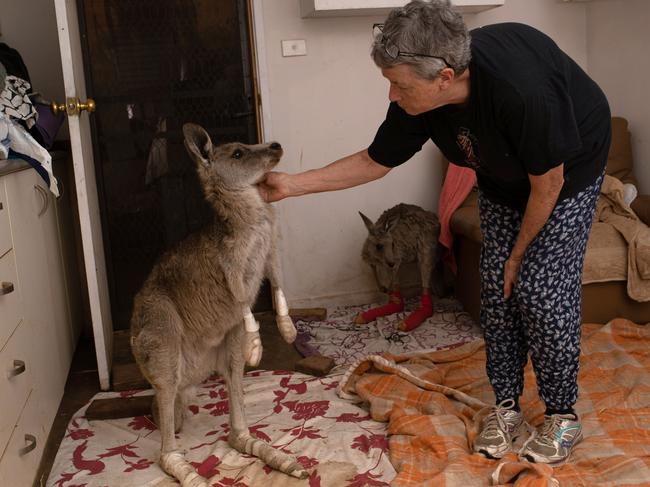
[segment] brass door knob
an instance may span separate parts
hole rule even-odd
[[[52,112],[56,115],[60,113],[65,113],[69,116],[78,115],[81,111],[85,110],[90,113],[94,112],[96,108],[95,101],[89,98],[84,103],[77,98],[68,98],[65,104],[61,103],[52,102],[51,107]]]

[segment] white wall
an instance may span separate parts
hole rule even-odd
[[[647,90],[650,85],[650,56],[648,52],[650,45],[650,0],[604,0],[587,4],[587,38],[589,73],[597,81],[608,97],[612,114],[625,117],[630,123],[635,169],[641,192],[645,194],[650,193],[650,97]]]
[[[28,69],[34,91],[38,91],[47,99],[63,102],[65,94],[59,48],[54,3],[50,0],[0,0],[0,41],[19,51]]]
[[[386,112],[388,85],[369,57],[372,23],[384,20],[377,17],[362,17],[301,19],[298,0],[261,0],[268,79],[268,88],[272,138],[281,142],[285,149],[285,156],[278,169],[293,172],[319,167],[369,145]],[[431,210],[436,210],[442,174],[439,168],[440,153],[429,142],[422,152],[383,179],[358,188],[285,200],[277,203],[281,220],[281,255],[286,293],[293,306],[362,302],[379,297],[371,273],[361,260],[360,252],[366,231],[356,211],[361,210],[374,220],[382,211],[400,202],[414,203]],[[466,17],[469,27],[504,21],[520,21],[536,26],[547,33],[585,68],[587,59],[585,6],[551,0],[506,0],[506,5],[497,9]],[[307,56],[282,58],[280,42],[284,39],[306,39]]]

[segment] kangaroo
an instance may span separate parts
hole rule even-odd
[[[256,185],[279,161],[283,153],[280,143],[253,145],[234,143],[215,146],[204,129],[194,124],[184,124],[183,129],[185,146],[195,163],[204,194],[213,212],[213,220],[201,230],[187,237],[158,261],[135,298],[131,324],[131,342],[133,353],[142,373],[154,388],[153,416],[160,430],[162,442],[160,464],[165,471],[180,481],[183,487],[208,487],[207,483],[186,460],[177,446],[175,435],[182,427],[186,405],[194,387],[215,371],[225,378],[229,395],[230,425],[229,444],[238,451],[256,456],[273,468],[298,478],[306,477],[307,473],[293,456],[277,450],[263,441],[250,436],[245,419],[243,383],[244,362],[259,363],[261,348],[258,325],[250,310],[265,275],[269,278],[272,287],[278,327],[285,340],[292,344],[296,334],[278,279],[278,260],[275,243],[275,220],[273,208],[260,197]]]
[[[382,292],[389,292],[390,300],[388,304],[360,313],[355,319],[356,324],[366,324],[379,317],[403,311],[404,304],[399,288],[398,275],[401,264],[418,260],[422,286],[422,291],[420,307],[398,324],[398,328],[403,331],[413,330],[433,314],[433,305],[430,294],[431,274],[439,259],[437,244],[440,231],[440,224],[436,215],[417,206],[401,203],[383,212],[375,224],[361,212],[359,213],[368,231],[368,235],[362,249],[362,259],[372,267],[378,286]]]

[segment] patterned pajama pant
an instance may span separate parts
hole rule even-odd
[[[503,298],[504,266],[517,237],[524,214],[479,195],[479,205],[483,243],[480,261],[481,287],[481,308],[480,321],[484,332],[487,354],[486,369],[498,403],[508,398],[517,399],[524,390],[523,371],[530,353],[540,396],[548,408],[560,410],[571,409],[576,402],[578,393],[577,378],[579,363],[581,323],[581,281],[585,250],[603,175],[595,183],[573,197],[561,201],[556,206],[544,227],[526,250],[511,297],[507,301]]]

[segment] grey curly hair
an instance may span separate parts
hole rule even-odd
[[[461,14],[452,8],[449,0],[414,0],[403,7],[392,9],[383,26],[382,34],[376,36],[372,47],[371,56],[378,68],[388,68],[400,64],[409,64],[413,67],[417,75],[424,79],[434,79],[442,69],[448,66],[458,75],[465,71],[471,59],[470,44],[470,36]],[[409,53],[409,57],[400,55],[396,57],[389,55],[386,48],[387,41],[395,45],[403,53]],[[414,56],[413,53],[428,55],[433,57]]]

